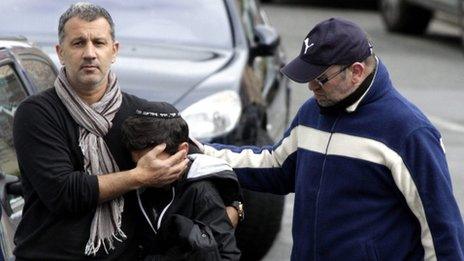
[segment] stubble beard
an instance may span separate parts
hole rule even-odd
[[[77,76],[77,81],[73,86],[76,91],[84,93],[89,93],[94,92],[98,90],[102,87],[106,87],[105,81],[108,77],[108,71],[107,73],[102,75],[101,73],[98,73],[98,75],[88,75],[82,74]]]

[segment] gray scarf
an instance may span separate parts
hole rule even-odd
[[[109,72],[108,87],[103,97],[99,102],[89,105],[80,98],[70,85],[67,78],[64,66],[60,72],[55,82],[54,86],[59,97],[73,118],[79,124],[79,144],[84,156],[84,169],[88,175],[102,175],[119,171],[119,168],[112,155],[103,138],[112,126],[112,120],[119,109],[122,102],[122,94],[114,74]],[[90,236],[86,245],[85,250],[85,255],[95,255],[102,245],[108,255],[108,249],[114,249],[113,239],[121,241],[127,238],[121,228],[121,219],[124,206],[123,196],[98,205],[90,229]]]

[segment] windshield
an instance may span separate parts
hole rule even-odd
[[[232,34],[224,1],[214,0],[148,0],[138,1],[116,0],[101,0],[92,2],[106,8],[114,20],[117,40],[133,44],[138,42],[146,44],[165,44],[182,45],[195,47],[232,48]],[[59,16],[68,8],[70,4],[77,1],[59,0],[0,0],[0,7],[1,12],[0,21],[0,35],[13,36],[23,35],[31,40],[41,42],[45,41],[57,42],[57,32]]]

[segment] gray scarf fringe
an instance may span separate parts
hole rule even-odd
[[[112,126],[112,120],[119,109],[122,102],[122,94],[117,82],[117,79],[113,73],[109,72],[108,87],[104,95],[100,101],[94,104],[89,105],[80,98],[68,82],[65,69],[63,66],[54,84],[57,94],[73,118],[79,124],[79,144],[84,156],[84,169],[88,175],[102,175],[119,171],[119,168],[112,155],[103,138]],[[102,245],[107,255],[109,250],[114,249],[114,240],[121,242],[127,238],[121,228],[122,218],[122,213],[124,209],[124,197],[120,197],[98,205],[90,227],[90,235],[84,251],[86,255],[96,255]]]

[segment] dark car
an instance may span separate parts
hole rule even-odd
[[[389,31],[413,34],[420,34],[424,33],[431,19],[437,16],[461,28],[461,40],[463,49],[464,51],[464,0],[379,0],[380,11],[385,25]]]
[[[24,39],[18,38],[5,38],[0,37],[0,192],[1,210],[0,244],[4,260],[13,260],[13,256],[12,251],[14,247],[13,238],[14,233],[21,217],[23,204],[21,185],[18,180],[19,170],[15,152],[13,145],[13,137],[12,133],[13,117],[15,111],[20,102],[30,95],[52,86],[56,76],[56,70],[54,64],[42,51],[29,45]]]
[[[284,63],[284,56],[279,44],[279,35],[269,24],[264,13],[255,0],[192,0],[174,1],[168,0],[118,1],[100,0],[93,2],[107,8],[112,15],[116,26],[116,37],[120,44],[120,54],[113,68],[118,76],[121,88],[125,91],[150,100],[163,100],[172,103],[181,110],[183,116],[189,124],[191,134],[205,142],[216,142],[232,144],[268,144],[281,135],[288,121],[289,95],[288,81],[278,72]],[[0,10],[10,10],[0,15],[0,35],[23,35],[47,53],[57,63],[54,47],[57,41],[58,16],[66,10],[73,1],[52,1],[1,0]],[[237,231],[239,245],[243,252],[244,260],[258,260],[267,252],[280,228],[284,199],[280,196],[245,191],[246,218]]]

